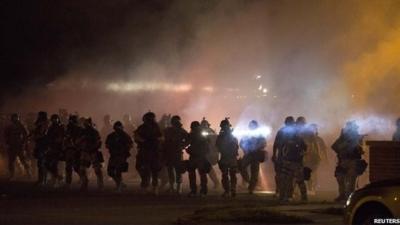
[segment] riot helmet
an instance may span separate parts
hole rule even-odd
[[[171,117],[171,124],[176,127],[181,127],[182,125],[180,116],[176,115],[175,115]]]
[[[143,122],[155,122],[156,118],[156,117],[155,113],[154,113],[150,111],[150,112],[145,113],[142,118]]]
[[[113,126],[113,129],[116,131],[122,131],[123,129],[123,125],[120,121],[116,121]]]

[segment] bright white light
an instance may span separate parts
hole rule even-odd
[[[268,92],[267,88],[265,88],[261,91],[264,93],[267,93]]]
[[[254,130],[247,129],[235,128],[233,131],[233,135],[238,138],[245,137],[243,136],[256,137],[267,137],[271,134],[272,130],[271,127],[267,126],[261,126]]]
[[[256,78],[257,80],[261,78],[263,76],[260,75],[256,75]]]
[[[351,203],[351,201],[353,193],[351,193],[346,201],[346,206],[349,206]]]
[[[260,89],[260,92],[263,88],[264,87],[260,84],[258,88],[259,91]]]
[[[186,92],[191,90],[192,86],[189,84],[177,84],[158,82],[112,82],[114,83],[110,83],[106,86],[106,90],[118,92],[130,92],[151,91],[159,91],[180,92]]]
[[[202,131],[201,134],[203,136],[208,136],[210,134],[206,131]]]

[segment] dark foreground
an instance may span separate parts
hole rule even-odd
[[[114,192],[111,187],[101,192],[93,190],[85,194],[78,191],[77,186],[69,190],[38,189],[28,182],[14,182],[10,183],[2,181],[0,185],[1,196],[0,201],[0,224],[45,224],[83,224],[87,225],[96,224],[112,225],[123,224],[152,224],[156,225],[185,224],[280,224],[311,224],[341,224],[341,206],[326,202],[316,198],[312,196],[309,204],[302,204],[280,205],[273,198],[271,194],[258,194],[251,196],[244,194],[240,194],[234,199],[225,199],[220,196],[220,192],[211,192],[209,196],[202,198],[188,198],[185,194],[178,196],[161,193],[157,196],[147,195],[141,193],[130,184],[125,192],[121,193]],[[276,211],[279,215],[275,215]]]

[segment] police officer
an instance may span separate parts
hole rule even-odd
[[[191,130],[189,134],[189,146],[186,150],[189,155],[188,171],[189,175],[190,190],[189,197],[197,196],[196,169],[200,176],[200,195],[202,196],[206,195],[208,191],[207,184],[207,174],[210,170],[211,164],[208,162],[207,155],[209,152],[209,140],[206,133],[202,131],[199,121],[193,121],[190,126]]]
[[[122,122],[124,127],[124,131],[131,137],[133,138],[134,132],[136,130],[136,126],[130,114],[126,114],[123,116],[123,120]],[[128,174],[128,178],[133,179],[137,179],[138,177],[137,171],[135,170],[130,170]],[[137,149],[135,143],[130,150],[131,155],[136,156],[137,152]],[[136,165],[136,157],[129,157],[128,162],[131,165]]]
[[[159,184],[160,189],[164,189],[164,188],[169,182],[169,178],[168,169],[164,161],[163,163],[164,156],[162,156],[162,151],[160,155],[161,163],[160,161],[161,168],[159,174],[158,172],[158,177],[160,181],[160,186]],[[166,128],[171,126],[171,114],[163,114],[158,122],[158,124],[162,133],[162,136],[164,136],[164,132]]]
[[[281,192],[281,178],[282,160],[283,147],[285,136],[285,134],[292,132],[294,132],[295,128],[295,121],[293,117],[292,116],[288,116],[287,118],[286,116],[284,123],[284,127],[283,127],[277,132],[273,146],[273,150],[272,161],[274,164],[275,175],[276,191],[276,196],[278,196]]]
[[[393,137],[392,140],[395,141],[400,141],[400,117],[398,120],[397,118],[396,125],[397,128],[394,134],[393,133]]]
[[[33,136],[35,143],[34,155],[37,160],[38,174],[38,179],[37,184],[41,186],[45,185],[47,181],[47,174],[45,157],[48,150],[48,144],[47,133],[49,125],[48,116],[47,118],[47,113],[43,111],[41,111],[40,113],[39,111],[35,124],[35,128],[33,134]]]
[[[349,121],[342,130],[340,137],[336,140],[332,146],[332,148],[335,152],[337,154],[338,162],[335,172],[335,176],[337,180],[339,188],[339,195],[334,201],[342,201],[346,200],[349,195],[355,190],[355,185],[358,174],[357,169],[357,163],[362,157],[363,152],[362,147],[363,136],[359,134],[359,128],[355,121]]]
[[[81,137],[83,129],[79,125],[78,120],[78,116],[74,115],[70,115],[69,118],[69,122],[68,122],[65,135],[64,146],[66,166],[65,168],[66,180],[65,180],[67,189],[71,185],[73,172],[74,171],[79,174],[79,164],[80,156],[79,141]]]
[[[222,175],[222,183],[224,190],[223,198],[229,196],[236,197],[236,189],[237,179],[236,175],[238,166],[237,162],[238,152],[239,147],[237,138],[235,138],[232,134],[231,124],[227,118],[222,120],[220,124],[221,129],[218,136],[216,141],[216,145],[220,154],[219,167],[221,171]]]
[[[317,124],[310,124],[308,128],[310,135],[307,142],[306,140],[307,149],[306,153],[304,157],[304,166],[310,168],[312,172],[310,178],[307,183],[308,190],[312,192],[316,191],[318,185],[317,178],[317,173],[320,166],[321,162],[328,163],[327,154],[326,149],[327,149],[324,141],[318,134],[318,128]]]
[[[114,182],[116,183],[117,191],[123,191],[121,190],[127,186],[122,182],[122,172],[128,172],[128,164],[127,160],[130,155],[130,149],[132,148],[133,142],[129,135],[124,131],[124,127],[120,121],[116,121],[113,126],[114,132],[108,135],[106,141],[106,147],[108,148],[110,155],[107,171],[109,176],[113,178]]]
[[[301,193],[301,200],[304,202],[308,200],[306,187],[304,178],[304,174],[303,157],[307,149],[307,147],[304,141],[299,134],[299,130],[290,126],[284,129],[284,134],[282,140],[282,150],[281,179],[281,190],[279,197],[281,201],[285,202],[289,201],[292,197],[293,193],[293,185],[294,183],[298,185]]]
[[[141,187],[143,191],[147,191],[151,181],[153,188],[153,194],[158,195],[158,174],[161,168],[159,155],[160,151],[160,147],[161,131],[159,126],[156,121],[156,115],[152,112],[148,112],[142,117],[143,124],[138,127],[134,134],[134,139],[137,144],[138,152],[136,158],[136,168],[141,178]]]
[[[36,174],[36,160],[35,160],[33,155],[35,146],[34,135],[35,126],[36,114],[32,112],[30,112],[26,115],[24,123],[25,122],[28,134],[26,156],[29,162],[30,168],[32,172],[32,176],[34,174]]]
[[[241,161],[240,170],[243,180],[249,183],[248,190],[249,194],[253,194],[258,181],[260,165],[260,161],[265,159],[260,160],[260,155],[264,153],[264,149],[266,146],[266,139],[262,135],[255,132],[253,132],[259,128],[258,122],[254,120],[251,120],[248,126],[249,128],[249,135],[244,136],[240,141],[240,146],[244,153],[243,159]],[[247,170],[250,165],[250,176]]]
[[[91,165],[95,172],[97,179],[97,186],[100,190],[104,188],[103,180],[102,163],[105,162],[101,151],[99,150],[101,146],[101,140],[99,132],[97,131],[92,122],[91,118],[89,118],[84,120],[84,128],[82,131],[82,135],[80,139],[80,169],[81,187],[81,191],[86,191],[88,188],[88,181],[87,170]]]
[[[51,124],[48,130],[47,135],[48,142],[49,148],[45,156],[45,163],[47,170],[52,176],[52,185],[59,186],[62,180],[62,178],[58,170],[58,164],[60,160],[63,156],[63,145],[65,132],[65,128],[61,123],[59,115],[53,114],[51,117]]]
[[[208,175],[213,183],[214,185],[214,189],[217,189],[220,185],[216,172],[214,168],[218,163],[218,157],[219,155],[218,150],[216,147],[216,141],[218,134],[211,128],[211,124],[207,121],[205,117],[204,116],[200,123],[202,131],[206,135],[209,140],[209,153],[207,154],[207,158],[209,162],[211,165],[210,171]]]
[[[31,175],[29,165],[26,160],[26,152],[25,150],[27,142],[27,132],[25,128],[20,121],[19,114],[11,114],[11,124],[5,128],[5,141],[7,146],[8,146],[7,150],[8,156],[8,161],[9,179],[12,179],[14,177],[16,160],[18,157],[23,166],[26,174],[30,177]]]
[[[181,193],[182,175],[183,154],[183,150],[186,146],[188,141],[188,133],[182,126],[181,119],[178,115],[174,115],[171,119],[171,126],[167,127],[164,131],[163,156],[167,169],[168,173],[170,189],[171,192]]]
[[[319,164],[320,160],[319,156],[318,141],[313,127],[306,122],[306,117],[301,116],[296,119],[296,124],[298,135],[302,138],[305,143],[307,147],[306,151],[304,153],[303,164],[306,169],[310,169],[311,173],[310,177],[307,182],[307,187],[310,192],[315,193],[315,182],[316,174]]]

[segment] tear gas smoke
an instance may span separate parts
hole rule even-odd
[[[274,134],[288,115],[305,116],[308,123],[318,123],[320,136],[326,138],[328,146],[339,133],[346,121],[356,119],[360,126],[361,132],[370,134],[368,138],[390,138],[395,118],[400,115],[400,106],[396,103],[400,97],[400,57],[400,1],[392,1],[259,1],[228,0],[194,1],[176,0],[159,3],[157,10],[147,5],[140,7],[126,1],[117,1],[111,5],[114,10],[120,9],[121,15],[113,12],[113,28],[81,29],[94,31],[88,40],[97,40],[84,51],[82,46],[58,54],[65,59],[63,72],[50,70],[51,80],[30,75],[31,82],[20,95],[7,98],[2,107],[4,112],[56,111],[60,108],[68,108],[70,112],[79,111],[81,115],[92,115],[99,122],[104,114],[111,114],[115,119],[129,112],[139,121],[142,114],[150,109],[158,114],[169,113],[181,115],[184,125],[206,116],[214,127],[228,115],[235,126],[235,135],[244,135],[248,121],[255,119],[264,126],[261,132],[265,135]],[[104,9],[108,8],[110,3],[104,3]],[[100,2],[96,8],[103,8]]]
[[[400,23],[397,1],[384,1],[355,2],[341,1],[281,2],[245,1],[236,0],[232,1],[210,1],[206,3],[197,3],[175,0],[158,13],[164,18],[160,24],[157,17],[144,13],[142,20],[132,15],[132,21],[125,20],[114,35],[106,38],[117,46],[122,46],[127,57],[122,61],[115,60],[111,63],[105,59],[116,56],[109,48],[106,52],[102,47],[93,47],[92,51],[100,53],[87,58],[76,56],[67,73],[56,77],[44,87],[27,88],[28,93],[8,99],[3,108],[10,112],[43,109],[54,111],[61,107],[90,114],[94,112],[100,116],[108,110],[117,117],[125,112],[141,113],[151,109],[160,113],[167,111],[182,114],[186,123],[206,115],[216,124],[227,115],[236,120],[248,105],[260,108],[260,113],[264,115],[261,119],[277,130],[286,115],[305,115],[309,121],[319,123],[321,133],[336,131],[347,121],[358,114],[379,117],[387,121],[393,121],[400,110],[393,102],[400,96],[397,88],[400,83],[397,74],[399,64],[396,57],[399,36],[396,28]],[[141,28],[135,24],[150,18],[157,27],[139,33]],[[155,32],[158,38],[148,47],[137,48],[137,43],[141,43]],[[121,67],[121,63],[137,58],[129,66]],[[176,22],[175,15],[188,22]],[[114,7],[126,7],[121,3],[115,3]],[[99,66],[100,61],[109,62]],[[384,133],[384,126],[379,130]],[[387,134],[392,131],[387,127]],[[80,97],[84,95],[93,95],[88,97]]]
[[[161,83],[155,83],[139,82],[135,83],[131,82],[125,82],[123,83],[111,83],[105,88],[108,90],[118,92],[130,92],[151,91],[156,91],[183,92],[187,92],[191,90],[192,86],[189,84],[183,84]]]
[[[233,135],[238,138],[247,137],[263,137],[268,138],[272,131],[271,127],[267,126],[261,126],[256,129],[252,130],[250,130],[247,128],[239,127],[235,127],[233,131]]]

